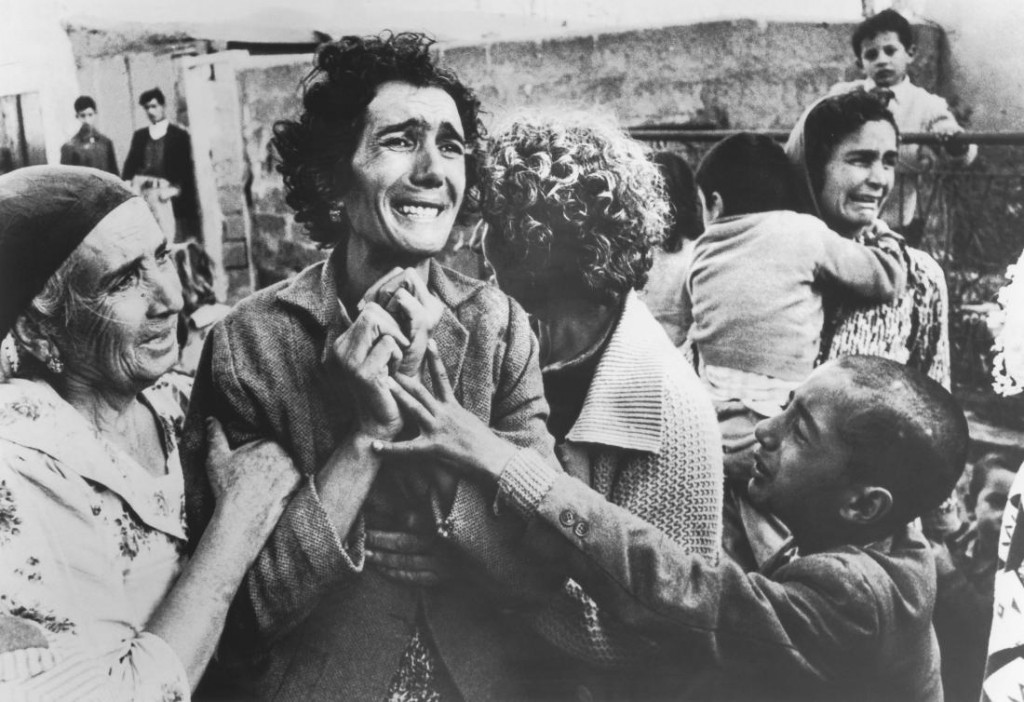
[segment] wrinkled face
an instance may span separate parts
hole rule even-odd
[[[160,104],[156,99],[153,99],[143,105],[143,107],[149,120],[153,125],[165,118],[165,106]]]
[[[178,356],[177,319],[183,305],[180,282],[170,254],[168,241],[154,219],[147,205],[139,198],[132,198],[107,215],[85,238],[75,254],[81,257],[74,284],[90,301],[85,309],[76,310],[69,326],[70,343],[60,344],[66,376],[80,379],[90,386],[126,393],[135,393],[153,383],[174,365]]]
[[[825,527],[836,519],[842,503],[842,491],[851,484],[847,474],[852,452],[839,433],[853,387],[846,371],[829,366],[825,366],[815,371],[793,394],[785,410],[775,417],[760,422],[754,430],[759,445],[755,452],[755,465],[748,489],[751,501],[756,505],[775,514],[795,531],[800,525],[815,524]]]
[[[913,58],[913,50],[908,51],[901,42],[896,32],[888,31],[871,38],[866,39],[861,42],[860,64],[866,75],[874,81],[878,87],[891,87],[901,82],[906,76],[908,66]]]
[[[375,97],[367,108],[363,131],[352,158],[350,187],[342,198],[354,235],[370,246],[406,256],[427,258],[439,252],[446,243],[463,199],[466,183],[466,147],[459,114],[454,101],[444,90],[435,87],[419,88],[403,82],[390,82],[380,86]]]
[[[892,188],[898,155],[896,131],[887,121],[872,121],[866,123],[839,142],[825,166],[822,189],[818,199],[824,220],[838,233],[845,234],[870,225],[878,218],[881,207]]]
[[[1006,506],[1009,492],[1015,477],[1014,473],[1006,469],[998,468],[989,471],[984,485],[977,496],[975,511],[979,539],[983,540],[992,547],[997,543],[1003,512]]]
[[[96,112],[92,107],[88,107],[76,113],[76,116],[79,122],[89,127],[93,127],[96,119]]]

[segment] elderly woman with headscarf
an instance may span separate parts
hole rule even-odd
[[[0,332],[5,380],[0,387],[0,697],[20,699],[188,700],[213,652],[234,591],[278,517],[295,483],[294,471],[281,468],[281,450],[268,442],[230,450],[218,426],[211,426],[210,475],[221,498],[213,524],[190,559],[185,559],[184,488],[177,447],[183,414],[181,391],[161,378],[178,360],[177,323],[182,304],[181,290],[167,240],[144,203],[114,177],[87,168],[39,166],[0,176]]]

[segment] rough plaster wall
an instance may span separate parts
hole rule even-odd
[[[611,112],[626,126],[664,122],[697,122],[737,128],[789,128],[805,107],[838,80],[858,76],[848,41],[852,26],[736,21],[711,23],[535,43],[509,43],[446,50],[443,61],[477,89],[486,108],[499,119],[502,114],[525,107],[570,107]],[[922,53],[915,79],[927,87],[934,88],[937,33],[933,28],[921,28]]]
[[[964,103],[971,111],[971,128],[982,131],[995,130],[1024,131],[1024,54],[1021,50],[1021,33],[1024,28],[1024,4],[1018,0],[975,0],[971,3],[960,0],[928,0],[927,15],[948,28],[951,58],[950,74],[953,84],[957,86]]]
[[[274,166],[270,144],[274,121],[296,117],[300,102],[299,83],[311,66],[308,57],[298,64],[240,70],[238,74],[242,107],[242,130],[251,181],[249,186],[253,229],[252,255],[257,267],[257,286],[264,286],[284,277],[323,257],[323,253],[306,239],[302,226],[295,223],[291,210],[285,202],[281,178]]]
[[[525,107],[566,107],[610,112],[625,126],[670,122],[692,122],[746,129],[790,128],[805,106],[824,93],[834,82],[859,76],[848,43],[852,25],[838,25],[734,21],[534,42],[512,42],[451,48],[443,52],[441,61],[477,90],[492,123]],[[262,285],[282,278],[325,256],[308,242],[284,201],[281,180],[270,161],[269,141],[274,120],[295,116],[299,106],[297,87],[311,65],[307,59],[290,65],[240,71],[246,151],[252,167],[253,252]],[[913,71],[914,82],[934,90],[939,83],[941,32],[934,27],[918,27],[920,49]]]

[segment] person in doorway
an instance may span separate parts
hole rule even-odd
[[[112,141],[96,129],[97,107],[94,99],[88,96],[79,96],[73,104],[77,120],[82,124],[79,131],[67,142],[62,146],[60,164],[65,165],[75,165],[96,168],[117,175],[118,171],[114,148]]]
[[[166,115],[166,98],[158,87],[141,93],[139,104],[145,110],[150,126],[134,132],[121,176],[131,183],[147,202],[164,232],[175,241],[181,241],[198,234],[198,214],[191,140],[187,131],[181,127],[170,123]]]

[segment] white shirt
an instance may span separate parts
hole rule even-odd
[[[148,126],[150,138],[154,140],[158,140],[162,138],[166,135],[169,126],[169,122],[166,118]]]

